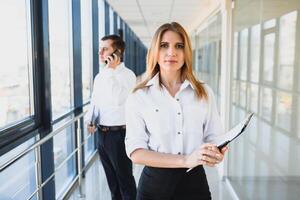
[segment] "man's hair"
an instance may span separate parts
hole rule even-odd
[[[123,54],[125,50],[125,43],[121,37],[117,35],[108,35],[101,38],[102,41],[108,40],[112,40],[113,41],[112,46],[114,49],[118,49],[122,55],[123,55]]]

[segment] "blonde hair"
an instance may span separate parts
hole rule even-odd
[[[151,45],[148,51],[147,56],[147,61],[146,78],[144,81],[137,85],[133,92],[137,91],[137,90],[145,88],[148,81],[150,80],[160,71],[158,61],[158,54],[160,47],[160,43],[162,39],[163,34],[167,31],[172,31],[179,34],[183,40],[184,48],[184,64],[181,69],[181,81],[184,81],[186,79],[190,82],[195,89],[197,98],[202,99],[203,97],[206,101],[208,99],[208,95],[203,86],[203,83],[199,82],[195,77],[193,73],[192,66],[192,49],[190,40],[188,35],[184,29],[178,22],[174,22],[164,24],[158,28],[152,40]],[[160,85],[162,84],[160,79]]]

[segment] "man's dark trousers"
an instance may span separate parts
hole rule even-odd
[[[132,164],[131,160],[127,156],[125,150],[125,144],[124,142],[126,130],[122,129],[117,131],[107,131],[105,132],[98,129],[99,134],[98,149],[101,161],[105,172],[109,187],[111,192],[112,200],[136,200],[136,186],[134,178],[132,172]]]

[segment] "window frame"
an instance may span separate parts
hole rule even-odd
[[[47,13],[44,10],[47,2],[44,0],[39,3],[33,0],[28,0],[26,9],[30,11],[30,23],[28,23],[31,34],[27,37],[31,37],[32,73],[33,105],[34,107],[34,115],[0,129],[0,155],[5,153],[24,142],[30,138],[35,136],[39,133],[39,129],[47,130],[51,130],[50,121],[51,117],[51,100],[50,79],[49,58],[48,33],[46,28],[47,24],[41,22],[45,18]],[[43,23],[43,26],[39,25]]]

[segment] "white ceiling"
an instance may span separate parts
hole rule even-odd
[[[142,41],[148,47],[155,30],[164,23],[174,21],[178,22],[185,27],[188,32],[190,33],[197,28],[206,17],[213,11],[217,8],[222,0],[106,0],[110,5],[122,18],[131,28],[135,33]]]

